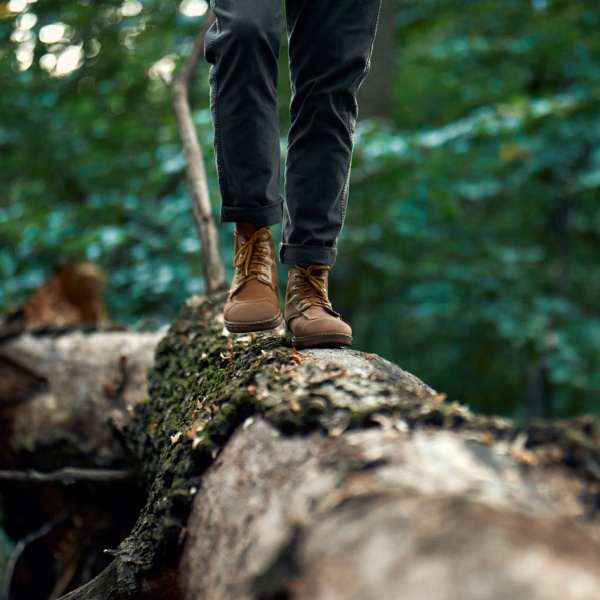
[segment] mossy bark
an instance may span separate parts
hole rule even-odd
[[[194,499],[203,486],[206,475],[235,432],[243,431],[255,418],[265,422],[286,438],[318,436],[333,439],[350,433],[371,430],[392,430],[410,436],[413,431],[450,430],[480,448],[501,448],[518,469],[559,470],[560,481],[577,479],[578,485],[576,497],[561,487],[566,514],[580,512],[594,523],[600,498],[600,439],[595,421],[585,418],[569,422],[522,425],[501,418],[478,416],[456,402],[450,402],[415,377],[374,354],[364,354],[350,350],[311,350],[300,352],[284,346],[276,333],[230,335],[224,330],[221,315],[224,296],[205,298],[194,297],[185,304],[158,348],[155,365],[149,377],[149,400],[136,407],[135,415],[126,432],[126,440],[140,476],[149,488],[147,503],[129,537],[119,546],[111,572],[104,575],[117,592],[117,597],[180,597],[179,580],[166,575],[176,572],[186,540],[187,522]],[[67,596],[71,599],[93,597],[83,589]],[[157,591],[161,581],[167,582],[162,592]],[[152,596],[143,590],[153,588]]]

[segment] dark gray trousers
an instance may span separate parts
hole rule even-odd
[[[285,172],[285,200],[280,197],[280,141],[277,98],[278,59],[284,22],[280,0],[211,0],[216,19],[205,39],[205,57],[210,64],[211,104],[215,134],[215,154],[222,200],[221,221],[250,222],[260,226],[272,225],[283,220],[280,259],[282,263],[303,266],[314,264],[333,265],[337,242],[345,216],[354,130],[357,114],[356,93],[368,71],[381,0],[286,0],[285,9],[289,42],[290,72],[292,85],[291,118]]]

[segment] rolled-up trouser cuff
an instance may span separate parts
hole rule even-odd
[[[316,264],[331,266],[334,264],[336,257],[336,248],[316,246],[296,245],[282,243],[279,250],[280,262],[283,264],[305,267]]]
[[[264,227],[274,225],[282,221],[283,209],[283,202],[281,197],[277,202],[265,206],[245,208],[246,207],[235,207],[221,206],[220,222],[251,223],[260,227]]]

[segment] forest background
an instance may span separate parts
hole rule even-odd
[[[356,133],[349,208],[330,290],[337,308],[354,328],[356,349],[378,353],[478,411],[501,413],[515,418],[568,416],[584,412],[600,414],[600,203],[600,3],[581,0],[384,0],[379,56],[365,87],[365,101]],[[177,72],[208,10],[205,0],[39,0],[11,0],[0,6],[0,314],[17,306],[43,281],[59,258],[72,255],[97,263],[107,274],[106,300],[111,318],[139,328],[155,328],[170,321],[186,297],[203,291],[198,243],[187,192],[184,161],[167,88],[160,75]],[[212,149],[207,64],[201,65],[190,96],[202,145],[215,215],[220,205]],[[280,91],[282,154],[285,150],[290,91],[284,38],[282,47]],[[231,226],[221,226],[222,252],[231,278]]]

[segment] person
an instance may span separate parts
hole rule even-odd
[[[235,273],[224,310],[224,324],[230,332],[248,332],[276,328],[285,320],[287,341],[298,348],[348,346],[352,341],[352,330],[334,310],[328,296],[328,275],[336,257],[338,238],[344,222],[357,109],[356,94],[368,71],[382,0],[285,0],[285,19],[280,0],[210,0],[215,17],[205,39],[205,57],[210,67],[211,107],[215,136],[214,146],[221,198],[221,222],[236,222],[234,237]],[[287,27],[292,94],[285,171],[285,198],[280,197],[280,139],[277,95],[279,50],[285,23]],[[289,265],[284,314],[280,310],[274,244],[270,226],[282,221],[282,238],[278,254],[282,264]]]

